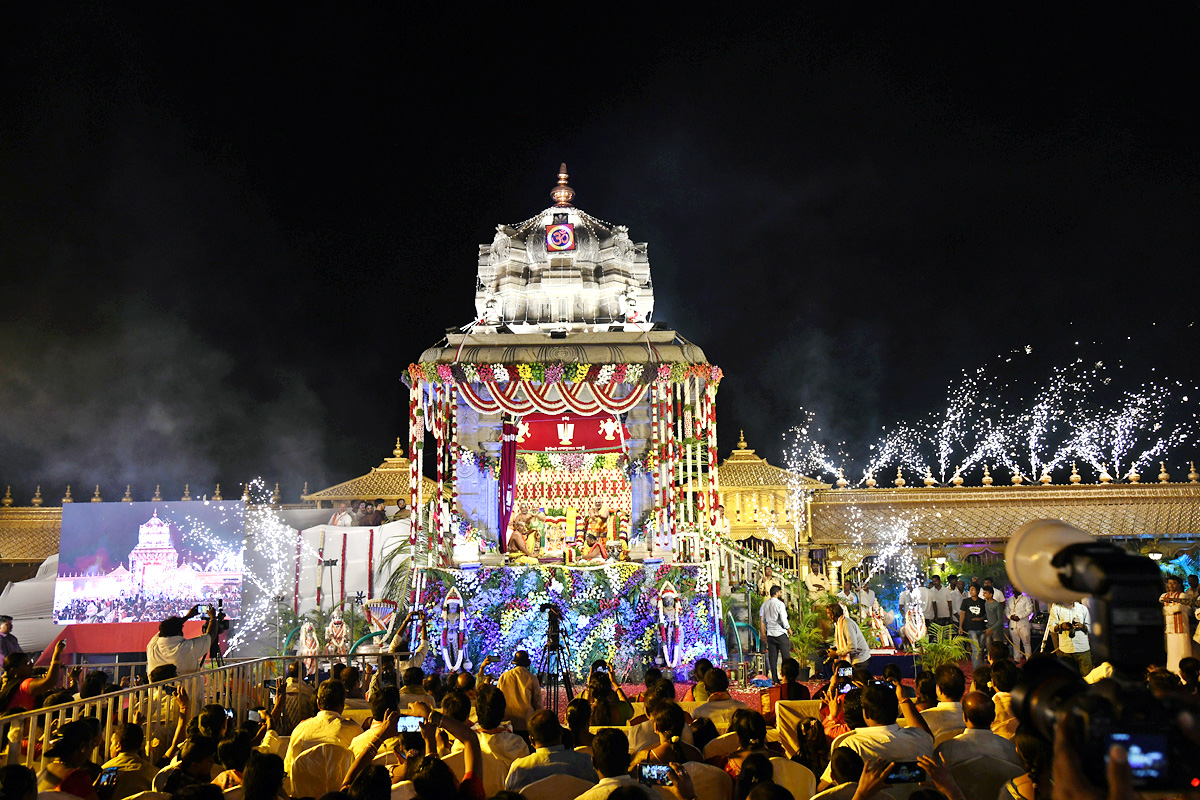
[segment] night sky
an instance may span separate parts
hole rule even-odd
[[[80,3],[8,6],[0,23],[0,479],[25,504],[38,483],[52,503],[70,481],[78,498],[97,483],[112,501],[132,482],[136,497],[204,492],[261,475],[295,501],[305,480],[313,490],[362,473],[386,456],[408,423],[401,371],[450,327],[471,321],[477,249],[501,222],[518,223],[546,207],[560,160],[568,163],[577,206],[649,243],[658,321],[669,323],[725,369],[717,415],[723,458],[744,428],[753,448],[782,464],[782,433],[810,409],[828,439],[860,453],[885,425],[941,408],[948,382],[985,363],[1031,380],[1077,357],[1123,364],[1131,388],[1150,375],[1196,381],[1195,276],[1200,214],[1196,41],[1200,12],[1191,4],[1128,8],[1116,17],[1102,7],[895,6],[888,11],[788,12],[726,5],[723,19],[698,6],[669,17],[600,6],[514,7],[484,13],[459,3],[440,16],[407,3],[352,10]]]

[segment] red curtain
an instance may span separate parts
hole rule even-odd
[[[502,434],[499,481],[499,530],[498,539],[501,553],[507,553],[507,532],[515,503],[516,495],[517,422],[520,419],[506,416],[502,424]]]

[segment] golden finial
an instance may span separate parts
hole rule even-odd
[[[838,472],[838,478],[836,482],[837,487],[840,489],[846,488],[849,484],[848,480],[844,478],[844,473],[843,468],[839,467]]]
[[[1044,465],[1042,474],[1039,481],[1042,485],[1047,485],[1051,484],[1052,480],[1050,473],[1049,467],[1045,466]]]
[[[250,503],[251,499],[249,489],[250,484],[248,482],[244,484],[244,489],[243,494],[241,498],[242,502],[246,503]]]
[[[1189,482],[1194,483],[1200,482],[1200,472],[1198,474],[1193,460],[1190,464],[1190,471],[1188,475]]]
[[[985,463],[984,468],[984,475],[982,479],[983,485],[988,486],[993,485],[993,479],[990,473],[989,467]]]
[[[275,487],[270,499],[272,506],[278,507],[281,503],[281,495],[278,483],[276,481]]]
[[[566,164],[562,162],[558,176],[558,183],[551,193],[557,207],[571,207],[571,202],[575,195],[575,191],[567,184],[568,177]]]
[[[1135,484],[1140,482],[1140,475],[1136,469],[1136,465],[1131,466],[1130,470],[1126,477],[1130,482]]]
[[[190,495],[190,485],[185,482],[185,491],[182,497],[181,496],[181,501],[190,501],[193,499]]]
[[[395,447],[393,451],[393,455],[398,458],[404,457],[404,450],[403,450],[400,437],[397,437],[396,443]]]
[[[73,503],[74,501],[71,495],[70,485],[67,485],[65,494],[61,501],[62,504],[66,504]]]
[[[738,449],[745,450],[747,446],[744,435],[744,430],[740,430],[739,433]]]
[[[39,507],[43,504],[43,500],[41,496],[40,485],[38,485],[36,489],[35,494],[31,501],[31,505],[35,507]]]
[[[872,472],[864,483],[869,488],[875,488],[877,484]]]
[[[160,491],[160,485],[156,483],[156,489],[154,494],[151,500],[155,502],[160,502],[162,499]]]
[[[99,485],[96,485],[93,497],[89,501],[95,503],[103,502],[100,493],[100,489]]]
[[[1081,483],[1082,479],[1078,472],[1076,462],[1072,462],[1072,469],[1070,479],[1071,484],[1075,485],[1079,485]]]
[[[951,482],[956,488],[960,488],[964,485],[964,480],[961,475],[961,464],[956,469],[953,477],[952,478]]]
[[[894,485],[898,487],[902,487],[906,485],[906,482],[902,474],[902,469],[899,465],[897,468],[897,476],[894,481]]]
[[[1020,469],[1014,469],[1013,474],[1011,480],[1012,485],[1017,486],[1023,483],[1024,479],[1019,470]]]
[[[304,496],[308,495],[308,484],[305,480],[301,496],[302,501]]]
[[[218,482],[211,500],[218,501],[224,500],[223,499],[220,493],[220,485]]]
[[[924,485],[927,487],[931,487],[935,485],[937,481],[932,474],[931,469],[927,464],[927,470],[925,478],[923,480]]]
[[[1101,472],[1099,476],[1099,480],[1101,484],[1106,484],[1111,483],[1112,479],[1111,475],[1107,472],[1106,465],[1102,463],[1101,468]]]
[[[134,501],[131,495],[131,485],[127,484],[127,488],[125,493],[122,498],[122,502],[126,502],[130,503],[134,502]]]
[[[7,508],[12,506],[14,501],[11,495],[11,484],[6,489],[3,499],[0,499],[0,503],[3,507]]]
[[[1165,468],[1165,462],[1160,462],[1160,472],[1158,475],[1158,479],[1160,483],[1168,483],[1170,478],[1169,474]]]

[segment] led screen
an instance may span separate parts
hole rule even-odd
[[[226,615],[236,620],[240,612],[244,535],[243,530],[243,504],[239,501],[192,501],[186,502],[94,503],[65,504],[63,508],[58,574],[54,601],[54,619],[58,624],[160,621],[172,615],[182,615],[194,605],[214,604],[223,599]]]

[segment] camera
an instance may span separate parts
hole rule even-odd
[[[1053,742],[1057,722],[1065,718],[1078,745],[1083,773],[1104,781],[1106,774],[1105,757],[1112,743],[1128,747],[1136,788],[1158,789],[1191,787],[1193,779],[1200,779],[1200,748],[1181,733],[1176,720],[1185,706],[1176,698],[1157,699],[1145,685],[1144,674],[1148,665],[1165,663],[1164,622],[1161,602],[1162,576],[1157,564],[1057,520],[1038,520],[1021,527],[1006,544],[1006,569],[1014,584],[1031,597],[1067,605],[1086,598],[1092,621],[1092,648],[1096,663],[1109,662],[1114,676],[1091,685],[1055,657],[1037,656],[1026,663],[1020,683],[1012,691],[1013,711],[1022,724],[1031,726],[1041,737]],[[1073,628],[1068,624],[1056,630],[1068,636]]]
[[[217,620],[216,629],[217,634],[222,633],[229,629],[229,621],[223,607],[223,598],[217,600],[217,605],[215,611],[215,615]],[[208,615],[202,615],[201,618],[206,624],[210,618]]]

